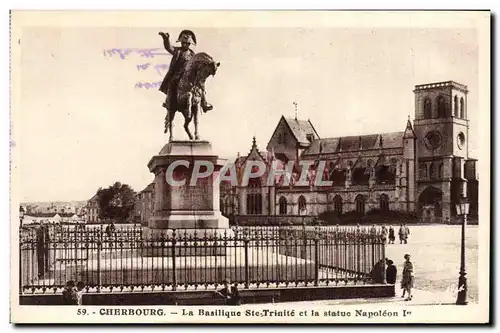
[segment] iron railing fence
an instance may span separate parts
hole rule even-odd
[[[56,227],[22,230],[20,237],[20,289],[21,293],[58,292],[63,288],[68,280],[81,281],[85,284],[87,291],[116,291],[202,289],[216,288],[224,279],[229,279],[245,288],[271,287],[314,286],[322,284],[364,284],[374,282],[383,282],[385,250],[384,237],[380,231],[363,227],[327,227],[292,226],[288,227],[237,227],[216,233],[209,230],[166,230],[164,234],[154,239],[146,239],[140,228],[119,228],[107,234],[102,228],[85,229],[66,227]]]

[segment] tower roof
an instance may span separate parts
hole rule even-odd
[[[451,81],[448,81],[433,83],[418,85],[415,86],[414,92],[425,90],[435,89],[438,88],[451,87],[463,92],[466,93],[468,92],[467,87],[468,86],[449,80]]]

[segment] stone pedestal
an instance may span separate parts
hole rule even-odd
[[[217,155],[213,153],[211,145],[208,141],[172,141],[164,146],[158,155],[152,157],[148,165],[149,170],[155,174],[155,189],[154,208],[147,227],[142,228],[145,239],[157,239],[171,233],[175,228],[178,235],[191,236],[195,234],[199,237],[216,235],[232,234],[228,219],[222,216],[219,206],[219,184],[214,182],[222,164]],[[195,183],[190,183],[197,160],[202,165],[200,172],[206,171],[206,163],[214,165],[214,171],[207,177],[198,179]],[[186,180],[182,186],[176,183]],[[168,182],[167,178],[173,180]]]

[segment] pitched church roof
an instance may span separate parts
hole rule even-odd
[[[405,132],[393,132],[391,133],[373,134],[357,136],[351,136],[328,138],[314,140],[309,147],[301,156],[324,154],[344,152],[361,151],[368,150],[394,148],[399,148],[403,147],[403,137]]]
[[[319,138],[318,134],[314,128],[310,120],[304,121],[306,120],[299,120],[295,118],[288,118],[282,117],[290,129],[295,138],[300,144],[304,144],[309,145],[310,142],[307,137],[309,134],[313,134],[315,138]]]

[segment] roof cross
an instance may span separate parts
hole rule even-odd
[[[295,111],[295,120],[299,119],[298,118],[298,104],[295,100],[293,103]]]

